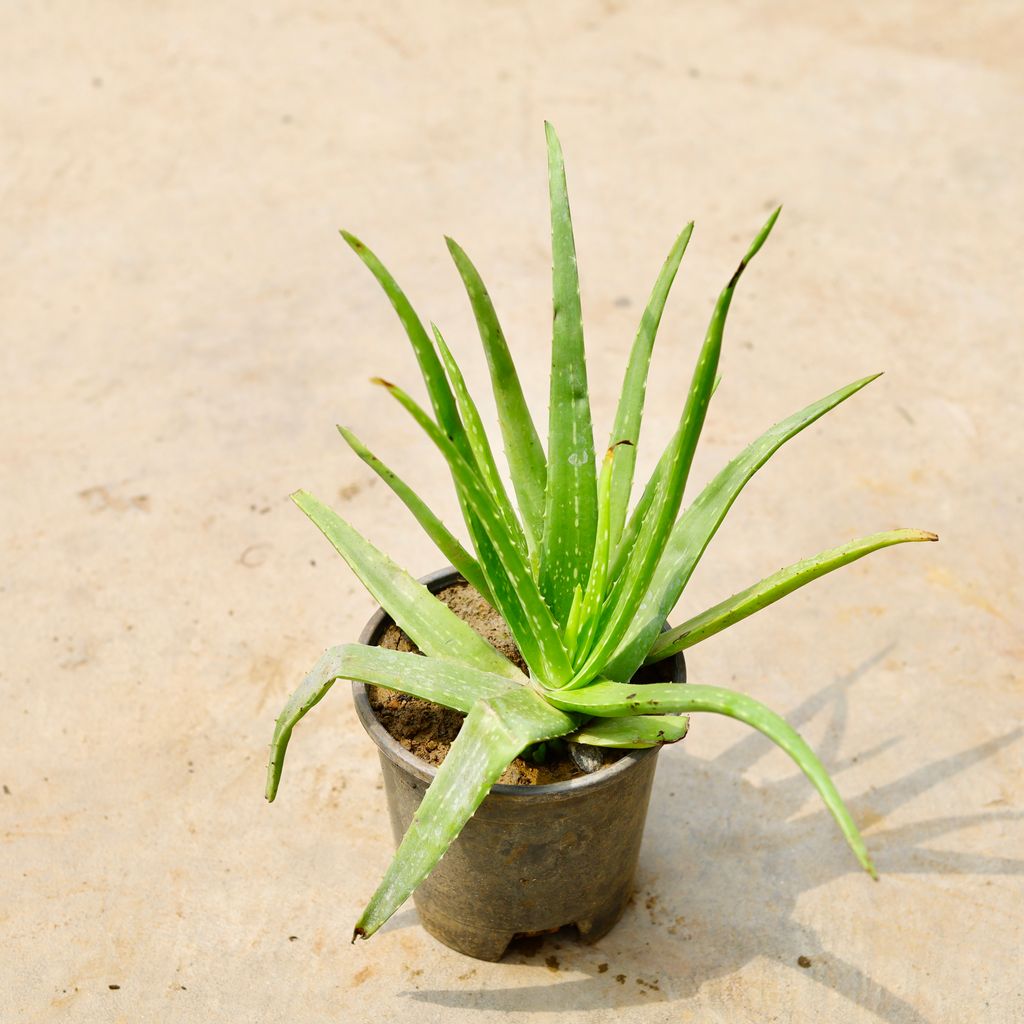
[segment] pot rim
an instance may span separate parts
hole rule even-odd
[[[612,783],[620,775],[642,761],[659,753],[659,746],[625,752],[618,760],[591,773],[560,782],[529,786],[497,783],[490,788],[489,795],[518,799],[547,799],[599,788]],[[356,711],[362,726],[381,752],[424,783],[431,784],[437,773],[437,769],[405,749],[385,728],[377,718],[370,704],[367,685],[353,680],[352,690]],[[359,643],[374,647],[389,624],[394,624],[394,619],[379,606],[361,631]],[[421,577],[418,582],[434,593],[450,585],[466,581],[454,567],[448,566]],[[672,657],[672,683],[685,683],[685,663],[681,652]]]

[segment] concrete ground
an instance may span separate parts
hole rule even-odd
[[[1021,969],[1022,449],[1023,32],[1017,3],[902,2],[869,7],[805,2],[492,4],[96,3],[7,6],[0,18],[3,52],[0,277],[3,296],[2,511],[0,821],[0,1022],[25,1022],[730,1021],[1010,1022],[1024,1019]],[[787,203],[776,233],[740,287],[728,333],[723,377],[694,473],[698,483],[773,421],[866,372],[888,374],[784,449],[744,493],[697,573],[676,617],[703,607],[794,559],[876,529],[908,525],[937,530],[943,542],[878,553],[691,651],[691,679],[745,688],[796,722],[833,770],[883,873],[877,885],[861,874],[816,797],[782,754],[727,720],[697,720],[686,743],[662,754],[634,906],[614,932],[593,949],[563,937],[490,966],[436,945],[407,906],[373,942],[349,945],[352,925],[391,854],[375,755],[340,687],[297,732],[278,803],[262,801],[265,749],[279,704],[325,646],[355,638],[373,603],[286,496],[307,486],[418,574],[440,563],[401,509],[336,437],[334,422],[348,423],[454,522],[455,506],[441,464],[368,378],[380,372],[417,388],[414,360],[386,301],[335,232],[345,225],[375,247],[457,349],[477,390],[487,383],[467,304],[440,237],[449,231],[467,247],[487,278],[537,410],[543,411],[551,310],[542,118],[557,124],[566,150],[583,285],[595,419],[604,438],[639,311],[675,232],[692,216],[698,225],[663,326],[651,390],[646,439],[667,438],[713,298],[772,206]]]

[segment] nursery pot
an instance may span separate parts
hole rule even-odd
[[[413,895],[422,927],[446,946],[481,960],[497,961],[514,938],[551,932],[573,924],[584,942],[595,942],[615,926],[631,895],[659,748],[629,751],[617,760],[587,775],[550,785],[495,785],[436,867]],[[378,747],[392,828],[397,845],[437,770],[405,749],[376,718],[364,684],[353,683],[354,700],[361,723]],[[359,642],[375,646],[393,620],[379,608],[364,629]],[[426,575],[421,581],[434,593],[463,580],[452,568]],[[672,682],[685,683],[685,665],[681,652],[669,661]]]

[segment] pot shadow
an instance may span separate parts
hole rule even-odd
[[[921,1012],[860,968],[827,949],[815,931],[795,918],[799,896],[859,870],[825,808],[796,817],[813,791],[801,772],[759,788],[741,776],[774,746],[754,732],[710,760],[673,752],[661,760],[648,820],[659,824],[647,830],[638,878],[638,894],[618,927],[593,947],[580,943],[571,927],[545,939],[511,945],[502,963],[506,965],[546,963],[548,970],[541,984],[481,990],[422,989],[400,993],[408,999],[456,1009],[550,1013],[554,1007],[584,1011],[690,999],[709,980],[729,976],[760,956],[782,963],[891,1024],[933,1024]],[[925,848],[919,845],[968,827],[1024,818],[1016,811],[989,811],[952,815],[887,829],[872,828],[895,810],[993,755],[1024,735],[1020,726],[1002,736],[925,764],[904,777],[847,800],[882,874],[1024,874],[1024,860]],[[886,648],[801,703],[785,717],[798,729],[823,711],[832,714],[827,737],[817,748],[832,777],[874,759],[899,740],[890,738],[849,759],[837,756],[846,728],[848,690],[892,649]],[[700,822],[688,821],[678,799],[690,789],[700,792]],[[549,971],[583,972],[587,977],[557,983]],[[659,892],[681,894],[677,910],[651,889],[656,878]]]

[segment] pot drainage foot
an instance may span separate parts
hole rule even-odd
[[[614,907],[611,911],[588,920],[581,920],[576,922],[576,927],[581,942],[588,945],[595,943],[605,936],[616,924],[623,914],[626,904],[622,902]]]
[[[473,958],[485,961],[494,962],[501,960],[506,950],[515,937],[515,933],[460,929],[456,933],[448,928],[443,935],[436,935],[445,945]]]
[[[560,936],[571,936],[586,945],[596,943],[612,929],[621,917],[625,906],[624,901],[607,913],[566,925],[528,932],[515,932],[467,927],[450,919],[439,921],[420,914],[420,921],[427,932],[450,948],[476,959],[492,962],[500,961],[506,953],[519,953],[527,957],[533,957],[547,940]]]

